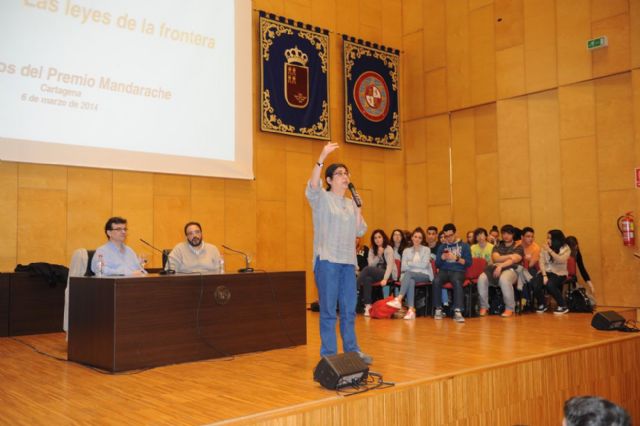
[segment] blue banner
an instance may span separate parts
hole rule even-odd
[[[329,70],[329,31],[265,13],[260,11],[261,102],[260,122],[262,131],[326,140],[330,139],[329,100],[328,74]]]
[[[347,142],[387,148],[400,149],[400,125],[398,91],[400,83],[399,74],[399,51],[360,40],[356,40],[347,36],[343,36],[343,40],[345,92],[345,138]]]

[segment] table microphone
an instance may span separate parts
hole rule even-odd
[[[167,261],[163,269],[158,273],[161,275],[174,274],[177,272],[174,270],[167,267],[170,266],[170,259],[168,255],[167,257]],[[164,258],[165,253],[161,250],[152,245],[148,242],[141,238],[140,237],[140,241],[146,245],[157,251],[161,253]]]
[[[238,272],[243,273],[249,273],[254,272],[254,269],[250,267],[250,261],[249,256],[245,253],[231,248],[225,245],[222,245],[223,248],[230,251],[243,255],[245,257],[246,267],[244,268],[239,269]]]

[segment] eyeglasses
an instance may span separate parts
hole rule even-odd
[[[453,233],[446,233],[442,235],[446,238],[450,238],[454,237],[455,234]]]
[[[340,172],[336,172],[332,175],[333,177],[338,176],[344,176],[349,177],[350,175],[350,173],[346,171],[347,172],[338,171]]]
[[[128,230],[128,228],[124,227],[126,228],[112,228],[111,231],[127,232]]]

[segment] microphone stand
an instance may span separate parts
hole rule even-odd
[[[170,258],[167,254],[167,261],[163,268],[164,269],[159,272],[160,275],[171,275],[176,273],[176,271],[170,268]],[[157,248],[146,241],[144,239],[140,238],[139,240],[146,245],[159,252],[164,256],[165,254],[163,251]]]
[[[232,252],[234,252],[243,255],[245,259],[245,268],[242,268],[237,271],[240,273],[250,273],[254,272],[254,269],[250,267],[250,261],[249,256],[245,253],[231,248],[225,245],[222,245],[223,248]]]

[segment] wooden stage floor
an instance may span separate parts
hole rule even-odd
[[[360,396],[344,398],[312,381],[312,371],[319,359],[318,314],[308,312],[308,345],[214,360],[161,367],[133,374],[109,375],[66,361],[56,360],[35,351],[24,343],[50,355],[66,359],[66,341],[62,333],[0,339],[0,424],[206,424],[224,421],[228,423],[299,424],[499,424],[513,424],[516,413],[536,417],[528,423],[519,418],[519,424],[561,424],[561,406],[545,407],[544,396],[530,396],[538,399],[533,408],[517,400],[505,402],[514,406],[510,409],[494,399],[474,402],[473,395],[501,392],[493,388],[517,386],[520,392],[546,394],[545,387],[555,386],[556,399],[563,400],[576,393],[595,393],[634,405],[628,398],[638,398],[640,391],[639,379],[636,364],[640,359],[640,334],[596,331],[590,326],[591,314],[572,314],[563,316],[528,314],[509,319],[496,316],[468,319],[465,324],[421,318],[416,321],[357,319],[357,332],[361,347],[375,358],[371,370],[384,374],[384,380],[396,382],[395,388],[372,391]],[[583,382],[566,373],[574,362],[585,362],[579,369],[593,370],[594,378]],[[467,401],[478,413],[467,407],[440,410],[438,403],[447,399]],[[362,417],[362,409],[370,416],[377,415],[375,397],[384,399],[382,418]],[[420,412],[420,397],[437,405]],[[533,389],[524,389],[516,375],[532,375],[521,380],[531,384]],[[637,404],[627,408],[636,415],[640,409]],[[607,366],[591,365],[605,357]],[[458,385],[463,387],[464,398],[456,394]],[[538,408],[549,413],[542,415],[534,414]],[[331,411],[331,416],[322,413],[323,406]],[[492,405],[495,410],[488,414],[486,404]]]

